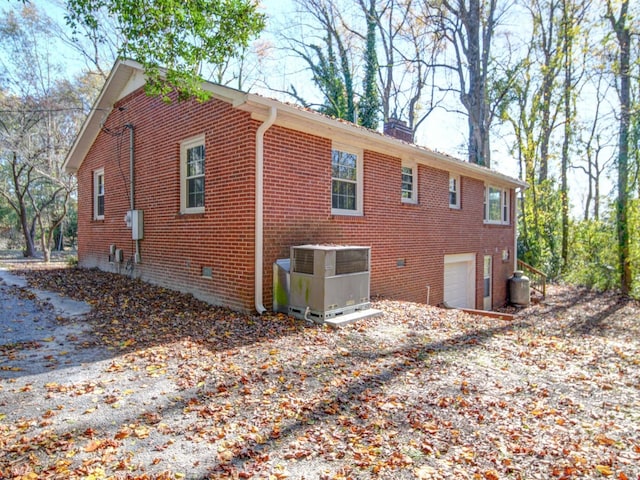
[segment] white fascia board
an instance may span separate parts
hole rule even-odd
[[[117,60],[89,114],[85,120],[63,164],[63,169],[68,173],[75,175],[98,135],[104,122],[113,109],[114,104],[131,93],[143,87],[147,78],[140,63],[130,60]],[[202,86],[204,90],[210,92],[213,97],[234,105],[240,105],[246,101],[246,94],[237,90],[203,81]]]
[[[136,62],[118,60],[114,66],[90,112],[83,124],[63,164],[63,168],[67,173],[75,174],[79,168],[101,129],[104,122],[113,109],[113,105],[122,97],[144,84],[144,77]]]

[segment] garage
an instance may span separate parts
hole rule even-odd
[[[473,253],[446,255],[444,258],[444,302],[450,306],[460,308],[475,308],[475,293],[476,255]]]

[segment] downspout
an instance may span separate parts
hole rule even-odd
[[[276,119],[277,111],[276,107],[270,107],[268,118],[261,124],[256,133],[256,159],[255,182],[255,230],[254,275],[255,279],[254,292],[254,297],[255,309],[259,314],[263,314],[266,310],[263,304],[263,249],[264,239],[263,224],[264,214],[263,209],[264,187],[264,133],[272,126]]]
[[[128,123],[124,126],[129,129],[130,135],[129,156],[130,190],[130,209],[132,212],[135,208],[135,194],[134,167],[134,126],[130,123]]]
[[[130,181],[130,208],[131,214],[132,216],[135,209],[135,189],[134,166],[134,127],[132,123],[128,123],[124,126],[129,129],[130,135],[129,157]],[[140,263],[140,241],[136,239],[135,242],[135,246],[134,263]]]
[[[519,214],[518,207],[518,194],[523,195],[523,191],[518,192],[516,188],[513,189],[514,195],[514,217],[513,221],[514,227],[513,264],[513,273],[518,269],[518,252],[517,248],[518,242],[518,218]]]

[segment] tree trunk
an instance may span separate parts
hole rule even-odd
[[[21,171],[21,167],[18,166],[17,152],[13,151],[12,154],[12,181],[14,190],[16,194],[15,199],[16,203],[12,205],[18,215],[24,240],[24,248],[23,253],[24,257],[30,258],[35,257],[36,253],[34,239],[29,222],[25,199],[25,189],[21,187],[20,179]]]
[[[538,177],[538,181],[541,183],[548,179],[549,146],[553,129],[555,125],[555,118],[552,118],[552,104],[554,85],[559,71],[556,52],[555,54],[556,39],[554,32],[557,3],[552,1],[548,6],[549,11],[548,22],[546,30],[543,28],[544,22],[543,14],[541,12],[539,19],[542,35],[542,52],[544,56],[544,67],[542,70],[543,77],[542,84],[542,111],[540,147],[540,164]]]
[[[28,220],[27,215],[26,207],[23,202],[22,197],[20,200],[20,209],[19,214],[21,227],[25,243],[25,247],[23,251],[24,257],[30,258],[35,257],[36,253],[34,238],[32,230]]]
[[[572,72],[573,12],[568,11],[571,7],[569,4],[570,0],[563,0],[563,33],[562,44],[564,64],[564,88],[563,88],[565,123],[564,124],[564,136],[562,148],[561,163],[561,207],[562,217],[561,224],[562,224],[561,257],[562,261],[561,272],[566,268],[568,257],[569,217],[569,203],[568,196],[567,175],[569,159],[569,146],[572,134],[573,118],[573,113],[571,104],[573,75]]]
[[[444,8],[462,24],[454,27],[456,58],[456,68],[459,79],[460,89],[460,100],[468,115],[468,162],[490,167],[490,147],[489,136],[492,117],[488,93],[488,73],[491,49],[491,44],[495,27],[496,0],[489,0],[485,2],[480,0],[441,0]]]
[[[630,106],[631,102],[630,93],[630,28],[627,22],[627,14],[630,0],[622,0],[619,19],[614,19],[613,8],[610,0],[607,0],[607,14],[617,39],[619,51],[619,83],[620,115],[618,149],[618,174],[617,185],[618,193],[616,209],[617,219],[618,257],[620,273],[620,282],[621,290],[624,295],[629,293],[632,281],[630,262],[630,253],[628,219],[628,199],[629,193],[628,178],[629,174],[628,169],[630,114]]]

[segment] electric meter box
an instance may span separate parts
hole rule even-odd
[[[131,217],[132,239],[135,240],[143,240],[143,210],[130,210]]]

